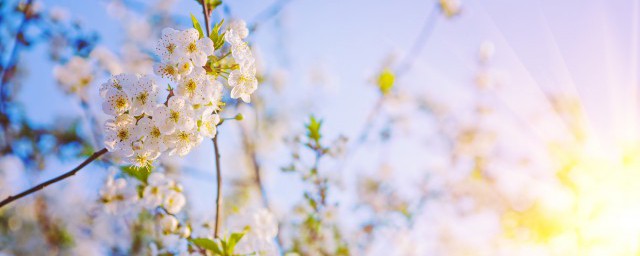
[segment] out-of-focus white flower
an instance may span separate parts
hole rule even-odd
[[[249,32],[245,21],[240,19],[235,19],[237,20],[232,20],[229,24],[229,31],[231,31],[231,33],[235,33],[240,39],[244,39],[248,36]]]
[[[50,19],[55,22],[60,22],[69,19],[69,11],[66,9],[62,7],[56,6],[54,6],[50,8],[49,15]]]
[[[81,98],[86,99],[87,95],[86,91],[88,86],[95,78],[94,70],[90,62],[83,58],[74,55],[68,62],[61,66],[54,66],[54,76],[59,84],[66,93],[70,94],[74,93],[78,94]]]
[[[127,186],[127,181],[123,178],[119,178],[115,179],[114,176],[115,171],[112,167],[111,174],[109,175],[105,184],[100,191],[100,200],[105,207],[106,212],[112,214],[116,214],[120,213],[127,208],[131,207],[130,203],[131,204],[135,202],[137,198],[135,190],[131,187]]]
[[[117,75],[122,73],[123,69],[116,55],[110,51],[110,50],[103,46],[98,46],[94,48],[90,54],[90,58],[97,60],[98,64],[104,69],[108,71],[112,75]]]
[[[0,198],[3,199],[11,193],[14,192],[13,188],[21,187],[22,183],[24,182],[23,176],[25,168],[21,160],[16,156],[12,154],[8,154],[0,157]]]
[[[236,248],[238,253],[257,253],[260,255],[276,255],[277,251],[274,242],[274,240],[278,232],[278,226],[276,218],[266,209],[260,209],[255,211],[251,211],[244,214],[231,216],[229,220],[230,232],[239,232],[246,230],[245,236],[241,239]]]
[[[486,41],[481,44],[478,54],[478,55],[480,62],[484,63],[490,60],[493,56],[495,52],[495,48],[494,44],[490,41]]]
[[[160,220],[159,220],[162,231],[165,234],[174,233],[178,228],[178,221],[174,216],[166,214],[164,214],[160,216]]]
[[[188,226],[184,225],[178,230],[179,235],[183,238],[187,238],[190,237],[191,233],[191,228]]]
[[[164,202],[164,206],[167,211],[172,214],[176,214],[181,211],[184,206],[186,203],[186,199],[183,194],[179,192],[174,190],[170,190],[166,195]]]
[[[169,185],[168,180],[163,173],[157,172],[153,172],[148,178],[148,185],[144,188],[143,193],[143,201],[145,205],[149,208],[154,208],[162,204],[165,192],[169,189]]]

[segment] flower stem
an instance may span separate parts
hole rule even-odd
[[[217,139],[219,135],[219,130],[217,135],[212,139],[214,147],[214,151],[216,168],[216,177],[217,187],[216,206],[215,223],[214,232],[214,238],[219,238],[220,215],[220,211],[222,203],[221,188],[222,183],[221,180],[221,176],[220,157]]]
[[[209,21],[211,13],[212,10],[208,10],[208,6],[206,2],[206,0],[202,0],[199,2],[201,2],[203,9],[203,13],[205,21],[206,35],[208,38],[210,35],[210,21]]]
[[[72,176],[76,174],[80,170],[87,165],[97,159],[104,154],[109,151],[105,148],[104,148],[94,153],[82,163],[72,170],[59,176],[37,185],[21,193],[14,196],[10,196],[3,200],[0,204],[0,208],[14,201],[44,188],[47,186],[67,178]]]

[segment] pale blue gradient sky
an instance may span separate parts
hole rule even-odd
[[[463,15],[449,21],[440,17],[412,70],[398,80],[397,86],[416,94],[431,93],[455,108],[466,87],[473,81],[478,46],[487,39],[495,43],[496,53],[491,65],[507,73],[507,86],[495,95],[514,116],[521,117],[537,136],[546,140],[558,135],[562,125],[559,120],[553,124],[537,124],[527,117],[539,111],[540,106],[548,107],[540,89],[580,94],[594,130],[601,136],[614,138],[622,134],[637,134],[637,122],[629,122],[630,118],[637,118],[634,102],[638,83],[638,1],[580,1],[576,0],[562,1],[545,0],[519,1],[505,0],[463,1]],[[377,97],[377,92],[368,81],[389,54],[396,52],[401,59],[417,37],[425,19],[435,5],[434,1],[333,1],[293,0],[282,12],[279,18],[270,20],[250,39],[260,49],[267,70],[286,69],[289,73],[289,83],[286,88],[290,101],[266,104],[290,104],[307,98],[317,100],[308,111],[292,111],[290,127],[301,127],[310,111],[325,120],[326,137],[331,138],[341,134],[353,137],[358,132]],[[42,60],[45,49],[39,46],[35,51],[23,56],[32,68],[19,99],[26,103],[28,116],[39,122],[49,123],[61,112],[72,116],[81,116],[81,110],[73,98],[63,95],[52,78],[52,64]],[[70,9],[71,15],[102,35],[102,43],[113,49],[118,48],[123,33],[117,23],[106,14],[104,1],[63,0],[59,1],[44,1],[46,6],[60,6]],[[394,167],[406,174],[405,182],[424,174],[424,164],[429,153],[420,149],[424,142],[415,126],[413,131],[392,145],[389,154]],[[278,174],[278,168],[286,159],[269,159],[266,164],[268,187],[273,189],[272,196],[286,201],[302,194],[289,192],[299,189],[290,176]],[[228,2],[234,16],[250,21],[273,1],[242,1]],[[335,83],[331,89],[319,90],[309,86],[309,73],[316,65],[322,65]],[[204,143],[188,157],[190,165],[205,170],[212,170],[210,143]],[[381,162],[369,160],[374,154],[367,150],[355,155],[353,169],[368,169]],[[175,12],[201,14],[194,0],[182,0]],[[199,197],[193,202],[204,210],[213,208],[213,197]],[[203,181],[193,180],[188,183],[212,193],[213,180]],[[238,140],[224,138],[221,143],[223,150],[238,150]],[[233,170],[233,165],[223,157],[224,170]],[[83,172],[77,182],[88,179],[91,172]],[[619,108],[627,110],[632,114],[615,114]],[[230,128],[222,127],[222,133],[235,134]],[[59,172],[48,172],[42,179],[53,176]],[[281,23],[280,27],[273,26],[275,21]],[[278,184],[294,184],[289,187]]]

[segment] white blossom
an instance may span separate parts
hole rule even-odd
[[[194,65],[202,67],[206,64],[208,56],[213,55],[214,50],[214,46],[212,40],[207,37],[199,38],[199,34],[197,30],[193,28],[192,28],[182,31],[179,38],[179,50],[182,58],[188,59],[192,61]]]
[[[152,113],[156,106],[156,101],[158,93],[157,85],[152,77],[148,76],[142,76],[135,81],[130,87],[125,87],[128,94],[131,98],[132,103],[131,114],[135,116],[138,116],[142,114],[152,114]]]
[[[176,94],[185,98],[193,104],[197,104],[204,103],[205,99],[205,95],[206,89],[204,88],[206,85],[205,83],[208,79],[206,73],[204,69],[200,67],[195,67],[191,73],[183,78],[176,89]]]
[[[157,42],[156,47],[156,52],[161,58],[163,62],[168,63],[174,63],[178,61],[180,57],[179,48],[178,50],[179,44],[179,39],[181,35],[180,31],[170,28],[166,28],[162,30],[161,39]]]
[[[185,131],[193,128],[195,124],[192,114],[192,107],[186,103],[185,99],[179,96],[174,96],[169,99],[167,106],[162,105],[158,105],[153,113],[154,119],[157,119],[156,124],[159,127],[161,132],[166,133],[173,133],[177,129]]]
[[[106,114],[114,116],[120,115],[131,109],[131,103],[128,95],[124,91],[115,89],[111,89],[106,91],[104,96],[105,100],[102,105],[102,109]]]
[[[230,96],[234,99],[241,98],[245,102],[250,102],[250,96],[257,88],[258,82],[255,76],[255,65],[248,65],[244,66],[237,70],[233,70],[230,74],[228,78],[228,83],[232,88]]]
[[[204,138],[199,134],[197,129],[193,129],[189,128],[190,129],[179,129],[173,134],[169,135],[167,139],[170,144],[169,156],[170,155],[176,154],[180,156],[184,156],[189,153],[191,149],[200,143]]]
[[[208,138],[214,138],[216,134],[217,130],[217,126],[220,121],[220,119],[219,115],[208,112],[205,112],[201,120],[201,124],[199,128],[200,134]]]
[[[135,132],[135,118],[128,114],[124,114],[119,116],[114,119],[109,119],[105,124],[105,144],[107,149],[111,152],[113,152],[119,155],[127,157],[133,155],[133,142],[138,139]]]
[[[186,200],[185,196],[181,193],[177,191],[173,190],[169,190],[165,197],[163,205],[167,211],[168,212],[172,214],[176,214],[181,211],[185,204],[186,204]]]

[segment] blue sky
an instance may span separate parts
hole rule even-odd
[[[637,118],[633,103],[638,93],[632,93],[638,85],[638,1],[551,1],[515,1],[505,0],[463,1],[463,15],[449,21],[440,17],[412,70],[398,80],[397,86],[416,94],[433,93],[453,107],[464,105],[465,87],[472,83],[476,67],[476,53],[481,43],[489,39],[495,44],[496,53],[491,65],[508,74],[508,84],[496,97],[512,115],[522,119],[541,138],[554,137],[560,124],[534,124],[536,120],[526,119],[543,106],[548,107],[540,91],[547,90],[574,93],[581,97],[594,130],[602,137],[615,139],[622,134],[637,134],[637,122],[628,123],[630,118]],[[269,103],[293,106],[302,99],[311,99],[315,101],[308,109],[292,111],[291,127],[301,127],[309,112],[325,119],[326,136],[330,138],[342,134],[353,136],[358,132],[377,97],[377,92],[369,81],[386,57],[393,53],[402,59],[417,37],[425,19],[435,5],[433,1],[350,1],[332,0],[326,1],[292,0],[277,19],[270,19],[250,40],[260,49],[267,70],[286,69],[289,74],[289,84],[286,88],[289,99],[285,102]],[[50,124],[58,115],[81,116],[81,109],[73,98],[62,94],[52,77],[52,63],[41,60],[45,49],[40,47],[22,57],[32,68],[19,99],[27,105],[27,113],[33,120]],[[105,1],[62,0],[58,1],[44,1],[45,6],[60,6],[69,9],[72,16],[81,20],[88,28],[101,34],[102,44],[116,50],[122,40],[122,28],[105,12]],[[420,149],[422,143],[409,136],[391,146],[391,162],[410,179],[423,174],[422,157],[430,153]],[[250,21],[274,1],[254,1],[242,0],[228,2],[234,16]],[[300,187],[278,187],[289,180],[276,172],[283,159],[268,160],[268,187],[275,189],[274,194],[286,198],[288,189],[293,190]],[[212,170],[210,143],[204,143],[188,157],[190,164],[205,170]],[[309,72],[318,66],[323,67],[335,84],[329,89],[320,90],[309,86]],[[189,13],[201,14],[195,1],[182,0],[174,10],[185,15]],[[366,164],[374,153],[366,151],[355,156],[356,168],[365,169],[378,162]],[[237,140],[226,139],[221,142],[223,149],[233,153]],[[213,197],[200,197],[193,204],[211,206]],[[204,182],[212,185],[213,181],[195,181],[191,184],[198,188]],[[233,130],[222,127],[222,133],[234,134]],[[223,158],[228,171],[234,167]],[[84,173],[80,180],[89,178],[90,174]],[[619,114],[621,108],[629,110]]]

